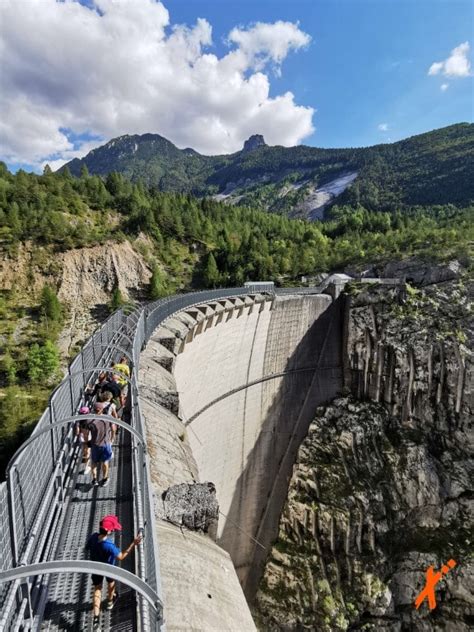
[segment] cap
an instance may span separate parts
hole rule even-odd
[[[85,415],[83,414],[89,414],[90,412],[90,410],[88,406],[82,406],[79,411],[79,414]]]
[[[107,515],[100,521],[100,526],[108,531],[118,531],[122,530],[122,527],[118,520],[118,518],[114,515]]]

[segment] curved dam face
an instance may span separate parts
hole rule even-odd
[[[342,313],[340,305],[327,295],[285,296],[224,300],[190,309],[164,324],[177,334],[186,321],[188,330],[177,351],[173,372],[179,397],[179,416],[186,426],[186,434],[200,481],[211,481],[216,487],[220,511],[217,541],[230,555],[247,598],[252,601],[266,555],[277,534],[279,518],[286,496],[296,452],[307,431],[317,406],[335,397],[340,391],[342,383]]]

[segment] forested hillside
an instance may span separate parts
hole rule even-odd
[[[330,199],[330,203],[355,205],[362,204],[366,209],[394,211],[416,205],[451,204],[466,206],[474,201],[474,124],[463,123],[416,136],[394,143],[365,148],[325,149],[303,146],[287,148],[283,147],[256,146],[254,150],[244,150],[228,156],[203,156],[190,149],[180,150],[161,136],[150,134],[120,137],[91,152],[82,160],[74,159],[67,167],[78,177],[84,164],[91,173],[105,176],[112,171],[119,172],[135,181],[140,180],[162,191],[191,193],[200,196],[217,195],[232,203],[290,215],[295,215],[295,208],[319,188],[348,173],[358,174],[354,183],[338,197]]]
[[[472,206],[461,209],[453,205],[435,205],[428,208],[414,207],[406,212],[377,212],[363,206],[334,206],[325,223],[312,223],[263,212],[247,207],[228,206],[208,198],[199,199],[186,194],[165,193],[145,186],[142,182],[132,183],[120,174],[112,173],[105,179],[89,175],[85,167],[80,178],[73,178],[67,170],[53,175],[47,167],[43,176],[21,172],[11,175],[3,165],[0,169],[0,236],[2,247],[11,251],[19,242],[29,240],[62,250],[118,240],[144,233],[152,240],[154,257],[163,264],[165,284],[170,289],[200,285],[228,285],[254,279],[294,280],[300,275],[341,268],[350,263],[387,259],[393,256],[421,253],[446,257],[466,249],[472,236]],[[206,278],[206,265],[215,260],[219,272],[210,279]]]
[[[41,176],[20,171],[13,175],[0,163],[0,261],[9,274],[10,286],[0,285],[0,375],[0,469],[42,409],[47,395],[58,378],[59,363],[58,336],[69,316],[68,306],[59,304],[56,286],[37,287],[37,271],[53,273],[64,253],[80,253],[102,243],[102,249],[115,248],[119,242],[128,242],[151,274],[149,286],[142,288],[142,295],[154,299],[166,294],[193,288],[239,285],[248,280],[273,280],[279,284],[299,284],[300,275],[311,275],[322,271],[343,270],[346,265],[372,263],[416,254],[424,257],[445,259],[457,256],[467,260],[474,239],[472,207],[459,208],[453,205],[440,205],[385,212],[371,210],[361,205],[333,207],[327,222],[313,223],[245,207],[227,205],[208,198],[199,199],[188,194],[162,192],[141,182],[131,182],[119,173],[111,173],[104,179],[83,169],[80,179],[73,177],[67,169],[53,174],[47,167]],[[110,294],[101,291],[96,301],[114,309],[124,301],[116,286]],[[20,278],[19,256],[27,248],[32,266],[22,273],[26,278]]]

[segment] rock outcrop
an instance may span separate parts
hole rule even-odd
[[[356,285],[348,288],[345,349],[345,388],[348,395],[319,410],[300,449],[291,481],[288,499],[280,523],[280,534],[269,559],[257,599],[256,615],[263,630],[315,630],[323,632],[342,630],[369,630],[380,632],[432,632],[437,631],[468,632],[474,622],[474,561],[472,557],[472,526],[474,522],[473,483],[473,325],[470,313],[471,282],[433,284],[423,290]],[[413,602],[425,584],[425,572],[431,564],[437,570],[451,558],[458,564],[436,587],[437,609],[430,611],[425,602],[417,611]]]
[[[49,284],[57,291],[59,299],[65,304],[66,324],[59,342],[61,348],[66,354],[76,342],[86,339],[99,323],[102,317],[107,314],[107,310],[101,312],[100,306],[104,307],[109,302],[112,289],[118,288],[125,299],[133,298],[142,293],[150,279],[151,273],[142,255],[137,252],[128,240],[120,243],[111,242],[91,247],[75,249],[57,253],[51,248],[37,246],[30,243],[20,243],[14,256],[0,255],[0,290],[14,290],[23,297],[25,304],[35,305],[44,285]]]
[[[266,144],[263,135],[256,134],[249,137],[244,143],[243,147],[242,152],[245,153],[252,151],[260,147],[266,146]]]
[[[345,271],[353,277],[372,278],[397,278],[416,286],[425,286],[458,279],[465,273],[464,267],[459,260],[455,259],[448,262],[424,261],[416,257],[412,257],[404,260],[394,261],[383,264],[371,265],[363,269],[360,265],[356,266],[349,266]]]
[[[216,489],[213,483],[208,482],[204,483],[183,483],[172,486],[161,495],[164,507],[164,518],[177,526],[182,526],[194,531],[200,531],[208,534],[215,539],[217,531],[217,525],[219,517],[219,507],[216,495]]]
[[[37,247],[30,243],[20,243],[14,256],[3,255],[0,259],[0,290],[10,290],[14,288],[21,292],[26,292],[30,295],[40,292],[46,282],[54,286],[61,301],[70,304],[96,305],[106,303],[110,292],[117,286],[127,299],[131,291],[138,290],[149,281],[151,273],[143,257],[134,250],[130,242],[126,241],[119,243],[113,242],[85,248],[74,249],[63,252],[54,252],[51,248]]]

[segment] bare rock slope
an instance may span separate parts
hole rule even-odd
[[[407,287],[406,297],[395,289],[354,287],[346,310],[345,373],[346,397],[335,400],[329,407],[319,409],[300,449],[291,480],[288,499],[280,523],[280,534],[267,563],[257,600],[256,612],[262,630],[315,630],[325,632],[344,630],[368,630],[380,632],[468,632],[474,622],[474,561],[472,555],[472,529],[474,522],[473,481],[473,332],[470,302],[473,287],[460,281],[430,286],[422,291]],[[451,558],[458,564],[436,588],[437,608],[430,612],[425,601],[417,611],[413,602],[425,584],[425,572],[431,564],[437,570]]]
[[[66,325],[60,339],[60,347],[65,352],[77,341],[84,340],[99,323],[97,315],[109,301],[112,290],[118,288],[125,299],[131,298],[141,291],[148,283],[151,273],[142,255],[137,252],[128,240],[121,243],[110,242],[92,247],[74,249],[58,253],[49,248],[44,248],[28,243],[19,245],[15,255],[0,255],[0,290],[14,290],[25,298],[25,303],[33,305],[37,303],[40,292],[45,284],[51,285],[57,292],[66,309]]]

